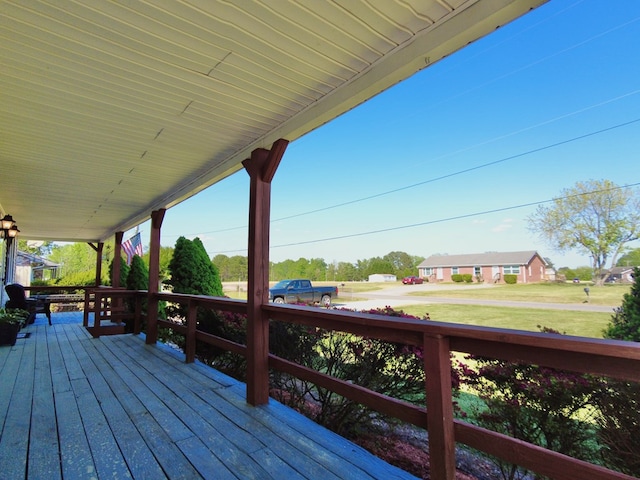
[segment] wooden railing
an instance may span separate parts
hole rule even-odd
[[[632,477],[464,422],[453,418],[450,352],[460,352],[497,359],[522,362],[559,369],[604,376],[635,382],[640,381],[640,345],[636,343],[472,326],[298,306],[266,304],[261,307],[271,320],[299,324],[422,347],[424,352],[426,407],[418,407],[321,373],[270,354],[268,360],[269,367],[308,381],[385,414],[428,430],[432,479],[451,479],[455,472],[454,455],[456,441],[553,479],[632,479]],[[155,298],[188,306],[186,326],[160,320],[158,326],[172,329],[186,337],[185,357],[187,362],[195,361],[196,342],[202,342],[246,356],[248,347],[197,330],[195,321],[197,309],[204,308],[247,314],[247,305],[244,301],[202,296],[159,293]],[[143,298],[144,292],[118,292],[113,292],[114,297]],[[138,309],[135,322],[141,321]],[[110,295],[103,291],[100,296]]]
[[[142,301],[147,298],[147,291],[134,291],[121,288],[103,287],[92,287],[85,290],[84,306],[83,326],[87,327],[94,337],[98,337],[103,334],[108,334],[110,329],[117,327],[125,322],[130,320],[133,324],[133,333],[140,334],[140,327],[142,319]],[[132,312],[125,304],[125,300],[132,300],[135,304]],[[89,313],[93,311],[93,324],[89,326]],[[117,333],[125,333],[121,327],[114,332]],[[103,324],[104,320],[111,323],[106,328]]]
[[[39,294],[51,295],[56,294],[67,294],[79,292],[83,294],[86,289],[93,287],[79,286],[44,286],[33,285],[29,286],[25,286],[24,289],[32,295]]]
[[[39,286],[24,286],[25,291],[29,292],[29,298],[35,299],[39,314],[45,312],[51,324],[51,316],[50,305],[53,304],[77,305],[84,302],[83,308],[85,312],[90,308],[90,304],[85,302],[86,298],[85,291],[87,287],[83,286]]]

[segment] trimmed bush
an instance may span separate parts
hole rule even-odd
[[[473,281],[473,275],[471,274],[462,274],[462,280],[466,283],[472,283]]]
[[[452,274],[451,278],[453,282],[459,283],[463,282],[463,275],[461,274]]]
[[[119,286],[125,288],[130,268],[122,257],[119,258],[120,264],[120,273]],[[114,258],[109,265],[109,279],[107,285],[113,285],[113,271],[114,267],[113,263],[117,260]]]
[[[517,282],[517,275],[515,274],[505,274],[504,276],[504,280],[506,284],[516,284]]]

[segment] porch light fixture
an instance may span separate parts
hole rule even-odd
[[[5,251],[5,255],[3,267],[3,272],[2,285],[6,284],[7,276],[7,268],[9,264],[9,257],[10,259],[9,251],[14,238],[16,237],[19,232],[19,230],[12,216],[7,214],[0,220],[1,232],[6,244]]]
[[[2,233],[2,237],[5,239],[11,239],[15,238],[20,231],[17,226],[12,216],[7,214],[0,220]]]

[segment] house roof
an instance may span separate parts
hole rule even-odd
[[[240,170],[241,164],[257,148],[269,148],[278,138],[293,141],[386,89],[545,2],[541,0],[378,0],[366,2],[323,1],[269,2],[212,0],[208,1],[82,2],[67,0],[51,2],[0,0],[0,65],[0,168],[2,175],[0,214],[12,214],[25,239],[99,241],[146,221],[153,210],[169,208]]]
[[[516,252],[492,252],[468,254],[456,255],[433,255],[424,260],[418,267],[447,267],[456,266],[460,267],[469,266],[493,266],[516,265],[528,265],[534,257],[538,256],[544,263],[544,259],[535,251],[518,251]]]
[[[56,268],[60,266],[60,265],[45,258],[37,255],[25,252],[19,251],[17,253],[17,261],[19,265],[24,266],[30,266],[36,269]]]
[[[633,271],[635,267],[631,266],[621,267],[616,266],[616,267],[611,268],[608,273],[611,274],[623,274],[628,273]]]

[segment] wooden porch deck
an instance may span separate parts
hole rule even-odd
[[[339,479],[416,479],[410,475],[376,458],[358,446],[323,428],[275,401],[258,408],[245,403],[245,385],[201,364],[184,364],[182,354],[162,345],[147,346],[142,338],[130,335],[109,336],[93,339],[81,325],[81,313],[54,313],[51,327],[43,316],[24,330],[30,337],[17,340],[15,347],[0,347],[0,479],[99,479],[114,478],[155,479]]]

